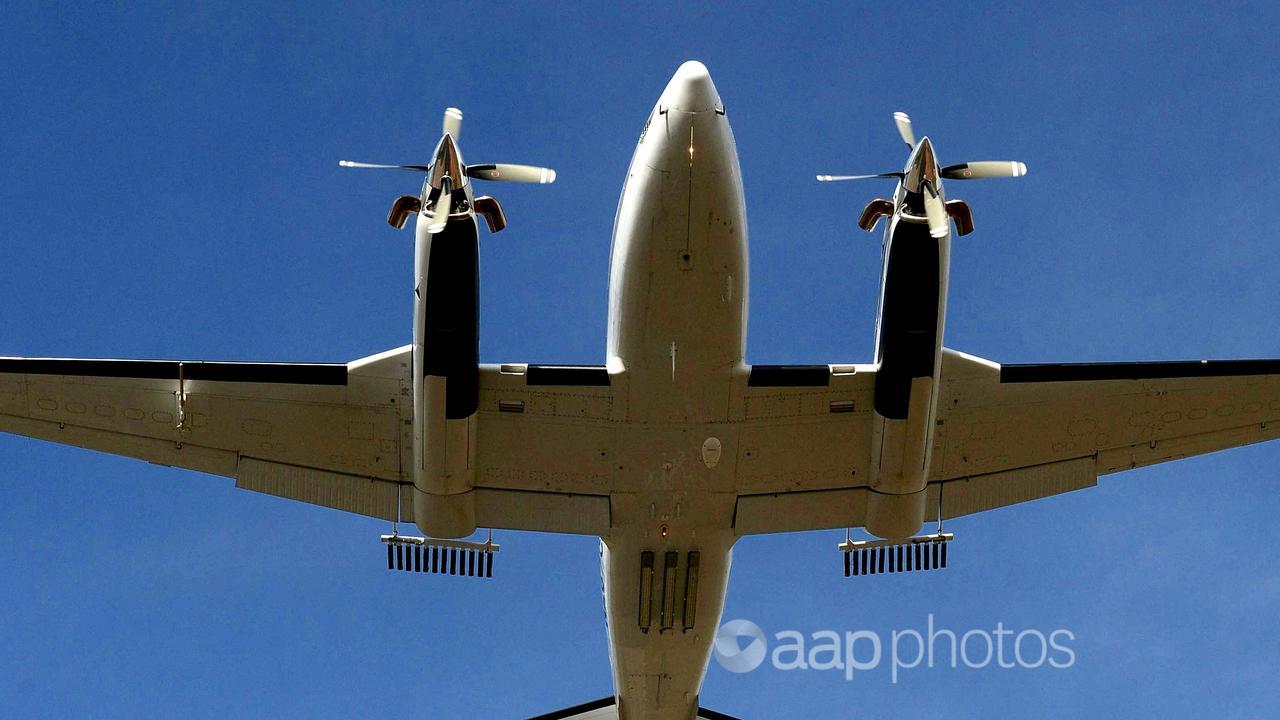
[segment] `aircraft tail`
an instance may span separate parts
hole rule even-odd
[[[618,720],[618,712],[615,698],[611,696],[530,718],[528,720]],[[705,708],[699,707],[696,717],[699,720],[738,720],[737,718]]]

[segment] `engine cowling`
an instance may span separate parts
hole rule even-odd
[[[440,233],[427,233],[430,217],[418,215],[415,242],[415,298],[413,360],[414,437],[414,520],[421,530],[431,537],[458,538],[470,535],[477,527],[474,500],[476,412],[478,407],[478,230],[473,215],[454,215]]]

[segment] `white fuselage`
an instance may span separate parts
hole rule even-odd
[[[701,450],[711,437],[723,443],[726,458],[732,458],[733,429],[728,425],[731,385],[745,374],[744,354],[747,305],[747,228],[737,152],[723,106],[705,69],[699,63],[686,63],[668,85],[646,124],[627,175],[615,224],[611,262],[607,363],[616,385],[626,396],[629,429],[617,435],[619,476],[624,493],[614,493],[612,532],[603,538],[602,569],[615,689],[623,719],[693,718],[723,603],[734,536],[730,528],[734,497],[732,461],[708,467]],[[643,557],[652,558],[652,586],[644,584]],[[697,553],[696,589],[690,589],[691,553]],[[677,559],[670,573],[664,572],[668,556]],[[642,587],[650,590],[651,605],[641,598]]]
[[[603,537],[602,569],[615,691],[623,720],[694,719],[700,690],[723,607],[731,556],[739,430],[732,418],[734,397],[743,390],[749,369],[745,363],[748,259],[746,217],[737,151],[721,101],[703,65],[690,61],[676,73],[649,117],[629,168],[616,219],[611,260],[607,360],[612,385],[622,394],[627,410],[626,426],[614,435],[619,484],[611,496],[611,532]],[[873,483],[868,517],[894,537],[915,532],[921,522],[936,400],[949,258],[949,236],[931,238],[927,227],[902,217],[902,208],[915,203],[900,187],[886,239],[877,338],[876,431],[870,453]]]

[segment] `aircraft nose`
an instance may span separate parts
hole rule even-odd
[[[712,110],[721,105],[718,93],[707,69],[701,62],[691,60],[682,64],[671,79],[663,93],[660,102],[663,105],[684,112],[700,112]]]

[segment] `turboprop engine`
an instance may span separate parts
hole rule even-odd
[[[473,489],[474,485],[479,372],[478,363],[478,242],[477,213],[485,218],[491,232],[498,232],[507,225],[502,208],[493,197],[473,197],[470,179],[544,184],[555,181],[555,172],[547,168],[508,164],[464,165],[457,143],[463,113],[454,107],[444,113],[443,131],[430,165],[387,165],[340,161],[342,167],[407,170],[427,173],[419,196],[401,196],[393,202],[387,223],[401,229],[416,212],[413,365],[413,520],[426,535],[439,538],[463,538],[473,533],[477,527]]]
[[[900,111],[893,116],[899,134],[911,152],[903,170],[870,175],[816,176],[819,181],[894,179],[898,183],[892,200],[877,198],[865,207],[858,224],[865,230],[872,231],[880,217],[890,217],[885,237],[884,274],[878,323],[871,459],[868,476],[869,492],[864,524],[869,533],[898,543],[887,566],[891,573],[899,560],[916,559],[917,547],[903,543],[923,526],[939,385],[952,219],[960,236],[973,231],[973,219],[968,205],[958,200],[946,202],[941,181],[1023,176],[1027,166],[1017,161],[981,161],[939,166],[929,137],[916,138],[909,117]],[[945,566],[945,544],[941,545],[939,561]],[[858,547],[859,551],[883,553],[883,549]]]

